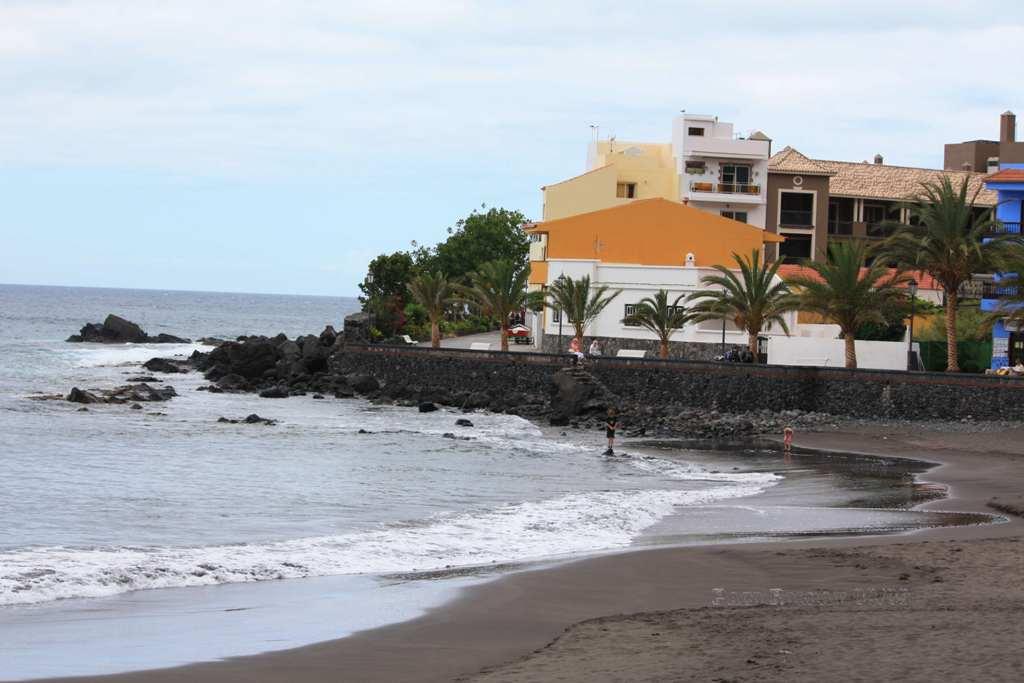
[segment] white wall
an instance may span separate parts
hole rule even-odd
[[[771,336],[768,341],[768,362],[772,365],[839,367],[845,367],[845,342],[841,339],[832,339],[820,337],[799,337]],[[855,342],[858,368],[869,369],[907,370],[907,346],[904,342],[863,341],[859,340]]]
[[[595,260],[549,260],[548,286],[563,274],[575,280],[589,274],[592,284],[607,284],[614,290],[622,290],[618,296],[586,330],[586,336],[655,340],[656,336],[642,328],[622,324],[625,305],[639,303],[644,297],[653,297],[659,289],[667,289],[670,304],[681,294],[686,295],[703,288],[700,284],[700,277],[717,272],[710,268],[665,266],[641,266],[625,264],[603,264]],[[707,322],[702,324],[689,324],[673,336],[672,341],[722,343],[721,323]],[[746,331],[738,330],[729,322],[726,333],[726,344],[746,346],[748,338]],[[558,334],[558,325],[548,309],[545,318],[545,334]],[[792,331],[797,328],[796,314],[787,314],[787,323]],[[563,337],[571,328],[566,319],[563,323]],[[781,330],[768,329],[767,334],[780,334]]]

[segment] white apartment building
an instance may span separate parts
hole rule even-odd
[[[672,148],[679,177],[679,200],[706,211],[738,220],[763,229],[765,225],[767,200],[768,161],[771,156],[771,140],[762,132],[756,131],[746,137],[736,136],[733,123],[721,122],[714,116],[684,114],[675,118],[673,127]]]

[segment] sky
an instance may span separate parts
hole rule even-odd
[[[11,283],[353,296],[374,255],[442,240],[448,227],[480,205],[503,206],[540,218],[542,186],[583,172],[592,123],[621,140],[669,142],[673,117],[682,109],[734,122],[737,131],[764,130],[775,148],[790,144],[811,157],[857,161],[882,153],[887,163],[941,167],[943,143],[998,136],[998,114],[1024,107],[1024,84],[1014,61],[998,58],[1024,44],[1024,21],[1015,2],[970,3],[927,0],[664,2],[506,2],[366,0],[0,0],[0,282]]]

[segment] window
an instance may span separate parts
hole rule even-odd
[[[868,237],[886,237],[890,235],[892,231],[883,224],[887,221],[899,222],[900,218],[900,210],[898,206],[880,203],[865,203],[863,209],[863,219],[866,224],[866,232]]]
[[[704,127],[688,127],[688,136],[704,136]]]
[[[780,209],[779,226],[814,228],[814,194],[801,192],[782,192],[780,199]]]
[[[621,198],[628,198],[630,199],[635,198],[636,184],[634,183],[617,183],[616,197]]]
[[[531,233],[529,237],[530,242],[537,243],[541,242],[543,239],[542,233]]]
[[[785,263],[796,263],[811,257],[812,235],[804,234],[783,233],[782,236],[785,237],[785,241],[778,245],[779,249],[779,255]]]
[[[702,175],[706,173],[706,162],[702,161],[686,161],[685,166],[685,174]]]
[[[551,312],[551,323],[557,324],[561,322],[561,310],[553,308],[548,310],[552,311]]]
[[[846,198],[830,198],[828,212],[828,233],[834,235],[852,235],[853,230],[854,208],[854,200]]]
[[[722,183],[727,184],[738,184],[745,185],[750,183],[751,177],[751,166],[747,165],[733,164],[722,164],[721,168],[722,176]]]
[[[637,322],[628,322],[629,317],[635,314],[637,306],[636,304],[624,304],[624,320],[628,321],[623,323],[627,326],[636,327],[640,326]]]
[[[748,223],[748,213],[740,211],[721,211],[721,215],[726,218],[738,221],[742,223]]]

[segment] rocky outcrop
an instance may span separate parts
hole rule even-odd
[[[269,426],[275,425],[277,421],[272,419],[260,417],[258,414],[251,414],[243,419],[232,419],[221,417],[217,420],[218,423],[239,424],[261,424]]]
[[[552,377],[550,405],[552,409],[549,420],[552,425],[567,425],[574,418],[581,415],[605,414],[609,408],[616,407],[618,401],[614,395],[590,373],[580,368],[567,368],[554,373]]]
[[[147,334],[139,325],[110,313],[102,323],[89,323],[82,327],[79,334],[68,337],[67,342],[120,343],[190,343],[191,340],[163,333],[153,336]]]
[[[191,364],[187,361],[181,361],[165,358],[153,358],[143,364],[143,367],[152,372],[156,372],[173,374],[176,373],[188,373],[191,369]]]
[[[73,387],[65,399],[70,402],[85,404],[105,403],[110,404],[117,404],[147,402],[158,402],[167,401],[178,394],[172,386],[166,386],[157,388],[145,383],[140,384],[129,385],[107,390],[96,390],[90,391],[82,390],[77,387]]]

